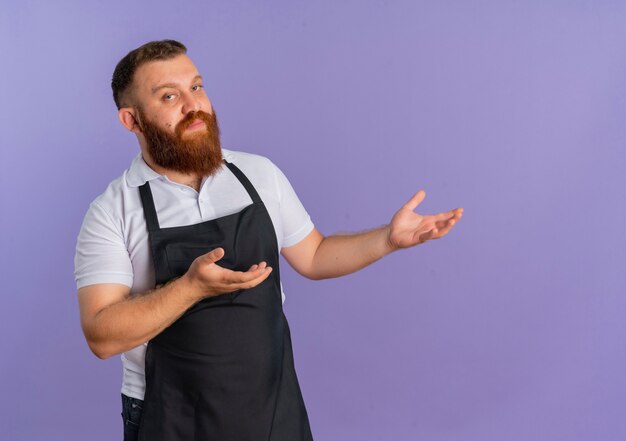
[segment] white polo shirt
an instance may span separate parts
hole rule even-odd
[[[110,183],[106,190],[92,202],[86,214],[78,237],[75,258],[75,277],[77,288],[100,283],[118,283],[131,287],[131,295],[142,293],[154,288],[155,278],[146,225],[138,187],[149,181],[153,195],[160,227],[164,228],[196,224],[238,212],[253,202],[244,188],[233,174],[224,166],[214,175],[203,180],[199,192],[188,186],[176,183],[152,170],[139,154],[121,176]],[[284,174],[269,159],[256,155],[222,149],[223,157],[241,169],[256,189],[268,210],[276,232],[278,249],[294,245],[306,237],[313,229],[313,223]],[[145,388],[144,368],[145,344],[122,354],[123,368],[122,394],[143,400]]]

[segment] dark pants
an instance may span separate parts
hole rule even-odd
[[[138,437],[138,431],[142,413],[143,401],[138,399],[132,398],[122,394],[122,416],[124,427],[124,441],[137,441]]]

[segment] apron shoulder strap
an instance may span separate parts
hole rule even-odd
[[[256,190],[252,184],[243,172],[237,167],[233,164],[225,160],[224,162],[230,170],[237,178],[247,191],[253,202],[258,204],[262,204],[262,200]]]
[[[157,215],[149,182],[148,180],[147,182],[139,187],[140,194],[142,203],[147,226],[148,232],[157,231],[160,229]]]

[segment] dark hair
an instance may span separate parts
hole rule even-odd
[[[127,91],[133,80],[134,75],[137,69],[142,65],[150,61],[170,59],[182,54],[186,54],[187,48],[181,43],[174,40],[162,40],[160,41],[151,41],[133,50],[120,60],[114,71],[111,83],[113,98],[118,109],[126,105]]]

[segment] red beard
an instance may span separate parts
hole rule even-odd
[[[156,164],[166,169],[186,174],[195,174],[202,177],[213,175],[222,166],[222,156],[218,125],[215,112],[211,114],[202,111],[190,112],[176,125],[174,134],[160,128],[146,118],[142,111],[138,109],[138,115],[141,122],[140,127],[145,138],[149,155]],[[185,134],[186,129],[197,120],[201,120],[206,124],[206,128]]]

